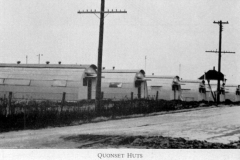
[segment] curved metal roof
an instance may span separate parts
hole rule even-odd
[[[145,72],[144,71],[139,69],[140,70],[114,70],[116,69],[112,70],[114,69],[110,70],[111,69],[107,70],[109,69],[105,69],[101,71],[103,72],[101,73],[137,73],[142,72],[140,73],[145,74]]]
[[[0,63],[0,67],[4,67],[17,68],[53,68],[70,69],[85,69],[90,67],[96,70],[97,69],[96,65],[92,64],[82,64],[78,65],[64,64],[14,64]]]
[[[165,79],[172,79],[177,76],[174,75],[170,76],[172,75],[168,76],[167,74],[166,76],[154,75],[146,75],[146,78],[152,78]]]

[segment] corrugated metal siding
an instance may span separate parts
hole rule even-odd
[[[78,87],[83,86],[83,82],[81,81],[75,82],[77,81],[67,81],[67,86],[65,87],[74,88]]]
[[[159,86],[170,85],[171,86],[172,85],[172,81],[174,80],[170,79],[157,79],[153,78],[155,79],[151,79],[151,81],[147,81],[148,86]]]
[[[30,80],[15,79],[5,79],[3,84],[6,85],[22,86],[29,86],[30,84]]]
[[[54,81],[48,80],[49,81],[43,80],[31,80],[31,86],[36,86],[41,87],[39,86],[51,87],[53,82]]]
[[[225,98],[230,100],[234,102],[236,99],[235,91],[234,93],[232,92],[229,93],[226,93],[226,94]]]
[[[103,73],[102,76],[104,77],[103,80],[108,79],[120,79],[118,78],[123,79],[128,79],[128,82],[132,82],[134,79],[136,75],[136,73]]]
[[[79,100],[83,99],[87,99],[87,87],[82,86],[78,88],[78,93],[77,91],[78,94],[77,99]]]
[[[102,82],[104,83],[108,83],[108,84],[112,82],[125,83],[131,82],[132,84],[134,81],[134,79],[131,80],[133,81],[129,81],[129,79],[125,78],[105,78],[107,79],[103,79]]]
[[[54,80],[52,86],[55,87],[66,87],[67,82],[65,81],[67,80]]]
[[[3,84],[4,84],[4,79],[0,78],[0,85]]]
[[[134,86],[135,88],[134,83],[122,83],[122,86],[119,88],[126,88],[126,89],[130,88],[134,88]],[[108,83],[104,82],[102,84],[102,88],[109,88],[109,85],[111,82]],[[121,83],[121,82],[120,81],[120,83]]]
[[[75,81],[82,78],[84,71],[85,70],[81,70],[73,69],[74,70],[68,69],[61,70],[59,69],[52,69],[38,68],[34,70],[30,68],[0,68],[0,78],[22,79],[39,80],[51,80],[55,79],[64,80],[75,80]]]
[[[151,77],[146,77],[151,80],[149,81],[147,81],[148,89],[148,93],[149,97],[155,98],[156,96],[157,90],[158,92],[158,99],[161,99],[170,100],[170,98],[172,90],[172,83],[173,79],[172,78],[174,77],[166,77],[166,78],[159,76],[161,78]],[[161,86],[161,87],[157,89],[151,88],[151,86]]]
[[[136,72],[131,71],[127,72],[127,71],[110,70],[109,72],[105,73],[104,73],[101,75],[105,78],[102,78],[102,90],[104,93],[104,98],[109,98],[122,99],[131,98],[131,92],[134,92],[134,96],[136,99],[137,95],[137,89],[135,86],[135,82],[134,82],[136,74],[136,73],[140,71],[134,71]],[[114,83],[115,82],[122,83],[122,87],[120,88],[111,88],[109,87],[110,83]]]
[[[77,93],[79,89],[80,88],[74,88],[58,87],[46,87],[40,86],[42,87],[26,86],[11,86],[3,85],[5,86],[0,86],[1,92],[20,92],[25,93],[23,92],[34,93],[63,93],[63,92],[70,93]]]
[[[12,98],[18,100],[22,99],[31,100],[56,100],[61,101],[62,97],[62,93],[40,93],[32,92],[34,93],[22,92],[14,92],[12,96]],[[79,94],[71,93],[67,93],[66,96],[65,100],[68,101],[73,101],[77,99],[78,95]],[[3,97],[4,97],[4,94],[7,99],[9,92],[0,92],[0,96]]]
[[[81,84],[83,84],[82,79],[83,78],[85,69],[73,69],[51,68],[4,68],[0,67],[0,94],[2,98],[4,94],[8,95],[9,92],[13,92],[13,98],[18,99],[24,98],[25,99],[39,99],[46,100],[44,99],[53,100],[61,100],[63,92],[66,92],[66,100],[72,101],[73,100],[78,100],[78,98],[82,99],[86,99],[87,92],[86,87]]]
[[[0,73],[0,78],[13,79],[23,79],[38,80],[51,80],[55,79],[62,80],[80,80],[81,78],[81,76],[77,75],[76,76],[60,75],[52,76],[54,75],[39,74],[35,75],[37,74],[32,75],[22,74],[6,75]]]

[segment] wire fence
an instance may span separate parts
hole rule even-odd
[[[147,99],[132,99],[114,100],[106,99],[101,101],[101,109],[97,112],[95,109],[95,100],[84,100],[76,102],[69,102],[61,103],[63,102],[43,101],[10,101],[7,99],[0,99],[0,132],[4,132],[14,130],[31,129],[35,129],[48,127],[61,126],[80,124],[90,122],[99,117],[105,117],[108,119],[114,119],[117,117],[122,117],[135,114],[146,114],[156,112],[175,110],[182,109],[198,107],[200,103],[204,105],[212,105],[212,103],[202,102],[196,102],[197,101],[188,102],[176,100],[173,101],[159,100],[149,98]]]

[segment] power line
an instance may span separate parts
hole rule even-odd
[[[229,24],[227,20],[227,22],[222,22],[221,20],[217,22],[214,21],[213,23],[215,24],[219,24],[219,50],[217,51],[218,50],[214,51],[213,50],[209,51],[205,51],[208,52],[219,53],[218,60],[218,71],[220,74],[221,70],[221,54],[224,53],[230,53],[234,54],[236,52],[222,51],[221,52],[222,38],[223,24]],[[217,103],[219,103],[220,99],[220,80],[218,76],[217,91]]]
[[[95,109],[98,111],[102,110],[101,109],[101,101],[102,97],[101,90],[101,80],[102,64],[102,60],[103,42],[104,24],[104,19],[108,14],[119,13],[127,13],[127,11],[117,11],[119,10],[113,11],[115,10],[109,11],[105,11],[105,0],[101,0],[101,11],[92,10],[88,11],[89,10],[83,11],[78,11],[79,14],[93,14],[97,16],[100,20],[99,35],[99,39],[98,54],[97,79],[96,90],[95,105]],[[98,15],[96,14],[100,14],[100,18]],[[106,16],[104,15],[107,14]]]
[[[121,11],[120,9],[120,11],[116,10],[117,11],[111,10],[103,11],[99,11],[93,10],[95,11],[91,10],[87,11],[89,10],[83,11],[85,10],[81,11],[78,11],[79,14],[83,14],[92,13],[127,13],[127,11],[123,10],[125,11]]]
[[[228,53],[235,54],[235,52],[225,51],[221,51],[221,53]],[[210,51],[206,51],[206,52],[219,53],[219,51],[215,50],[217,51],[211,50]]]

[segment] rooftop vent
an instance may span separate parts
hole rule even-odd
[[[20,64],[21,62],[22,61],[17,61],[17,64]]]
[[[154,73],[151,74],[154,75]]]
[[[46,60],[46,64],[49,64],[51,62],[47,61]]]
[[[213,70],[215,70],[215,66],[214,65]]]
[[[113,71],[115,68],[115,66],[113,66]]]
[[[58,63],[60,66],[61,62],[61,61],[59,61]]]
[[[103,71],[105,68],[106,67],[103,67]]]

